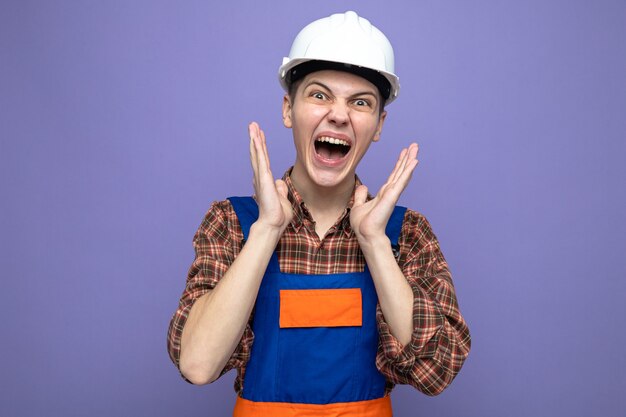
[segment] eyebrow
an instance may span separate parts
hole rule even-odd
[[[308,88],[313,85],[318,85],[322,87],[327,90],[332,92],[332,89],[323,83],[319,81],[315,80],[311,80],[308,84],[305,85],[304,89]],[[366,90],[366,91],[357,92],[357,93],[351,95],[351,97],[354,97],[364,95],[371,95],[377,98],[377,96],[375,92],[370,90]]]

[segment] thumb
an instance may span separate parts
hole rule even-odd
[[[367,198],[368,190],[366,186],[364,185],[360,185],[356,188],[354,198],[354,202],[353,206],[356,207],[364,204]]]
[[[275,181],[276,188],[280,196],[286,199],[287,199],[288,195],[288,189],[286,183],[282,180],[279,179]]]

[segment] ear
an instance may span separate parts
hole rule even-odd
[[[378,127],[377,125],[376,131],[372,139],[373,142],[378,142],[376,141],[380,140],[380,134],[381,136],[383,126],[387,113],[386,111],[382,111],[379,118]]]
[[[292,104],[290,98],[288,94],[285,94],[283,99],[282,110],[283,123],[286,128],[291,128],[292,126],[292,121],[291,117],[292,111]]]

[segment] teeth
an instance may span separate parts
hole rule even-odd
[[[348,142],[345,141],[340,139],[329,137],[321,137],[317,139],[317,140],[321,142],[327,142],[332,144],[345,146],[349,146]]]

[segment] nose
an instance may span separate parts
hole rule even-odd
[[[330,122],[336,125],[341,126],[346,125],[349,120],[349,109],[348,104],[340,100],[336,100],[331,106],[329,110],[328,117]]]

